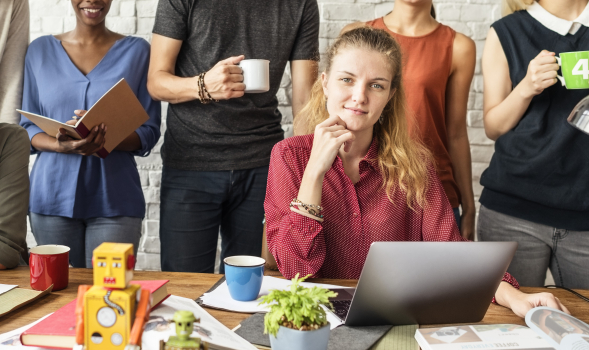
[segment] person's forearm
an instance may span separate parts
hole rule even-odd
[[[300,186],[297,199],[306,204],[321,205],[322,189],[323,180],[325,175],[324,173],[314,171],[309,165],[305,171],[305,172],[301,181],[301,186]]]
[[[499,286],[495,294],[495,299],[497,304],[513,309],[512,304],[514,301],[524,295],[522,292],[515,288],[510,284],[504,281],[502,281]]]
[[[136,151],[142,148],[141,140],[138,135],[137,132],[133,132],[118,145],[115,149],[115,150],[120,151],[124,151],[131,152]]]
[[[527,109],[534,95],[527,93],[520,83],[500,104],[487,111],[484,116],[484,125],[486,136],[495,141],[499,137],[515,127],[522,117]]]
[[[45,133],[37,133],[31,140],[31,145],[37,150],[43,152],[58,152],[58,148],[59,144],[55,138],[50,136]]]
[[[463,214],[470,214],[474,215],[475,211],[475,206],[472,182],[472,171],[470,146],[466,132],[464,135],[453,137],[448,139],[448,149],[450,158],[452,165],[455,180],[460,192],[462,201],[462,208]]]
[[[313,205],[321,205],[322,189],[324,174],[319,174],[308,169],[305,172],[302,179],[300,188],[298,194],[297,199],[303,203]]]
[[[306,92],[305,91],[301,91],[301,89],[293,89],[292,94],[292,105],[293,121],[299,113],[304,107],[308,101],[309,97],[309,93],[310,89]]]
[[[156,72],[150,73],[147,84],[148,90],[154,100],[165,101],[173,104],[190,101],[198,99],[199,94],[198,77],[179,77],[164,71],[158,71]]]
[[[318,71],[318,62],[311,60],[296,60],[291,62],[292,99],[292,105],[293,123],[297,116],[307,103],[309,99],[314,84],[317,79]],[[306,134],[306,126],[301,123],[296,123],[297,128],[293,131],[295,136]]]

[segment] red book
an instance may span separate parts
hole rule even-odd
[[[61,308],[42,321],[27,330],[21,334],[21,343],[24,345],[45,347],[49,348],[70,349],[75,345],[75,328],[76,320],[75,315],[76,299]],[[150,291],[152,295],[152,309],[168,298],[167,287],[168,280],[151,280],[149,281],[131,281],[132,284],[139,284],[142,288]]]

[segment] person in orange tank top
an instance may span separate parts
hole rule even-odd
[[[342,29],[342,33],[358,27],[366,25],[386,31],[395,38],[402,48],[404,57],[404,83],[406,87],[408,108],[412,113],[407,115],[414,134],[418,135],[433,154],[436,162],[438,175],[453,209],[462,236],[468,239],[474,239],[475,207],[472,183],[472,173],[470,149],[466,126],[467,103],[469,91],[475,68],[475,45],[473,40],[436,21],[432,0],[397,0],[393,10],[383,17],[367,22],[358,22],[350,24]],[[462,210],[461,216],[459,210],[460,205]]]

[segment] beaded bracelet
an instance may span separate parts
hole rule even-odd
[[[302,202],[296,198],[294,198],[290,204],[291,209],[293,206],[302,207],[310,214],[319,218],[323,218],[323,215],[320,214],[323,209],[321,206],[317,205],[310,204],[306,204]]]
[[[198,76],[199,96],[199,101],[203,104],[207,104],[214,101],[214,102],[218,102],[220,101],[212,98],[212,97],[206,88],[204,81],[204,80],[206,73],[205,71]]]
[[[323,222],[324,220],[322,216],[320,217],[318,217],[314,215],[312,215],[307,212],[296,208],[292,206],[291,205],[290,210],[299,214],[315,220],[319,222]]]

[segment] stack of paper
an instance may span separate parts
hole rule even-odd
[[[213,291],[205,294],[200,298],[204,306],[231,311],[249,313],[266,312],[270,311],[268,305],[260,305],[258,300],[244,302],[235,300],[231,298],[226,280]],[[269,291],[273,289],[285,290],[289,289],[292,283],[290,280],[277,278],[269,276],[264,276],[260,292],[258,297],[269,294]],[[308,282],[303,282],[299,285],[310,288],[315,286],[329,289],[346,288],[346,287],[328,284],[320,284]],[[332,329],[344,323],[334,315],[329,312],[327,314]]]
[[[12,311],[51,293],[53,286],[52,285],[44,291],[38,291],[30,289],[16,288],[18,286],[10,285],[0,285],[0,317]]]
[[[17,285],[14,285],[0,284],[0,295],[9,291],[17,287]]]

